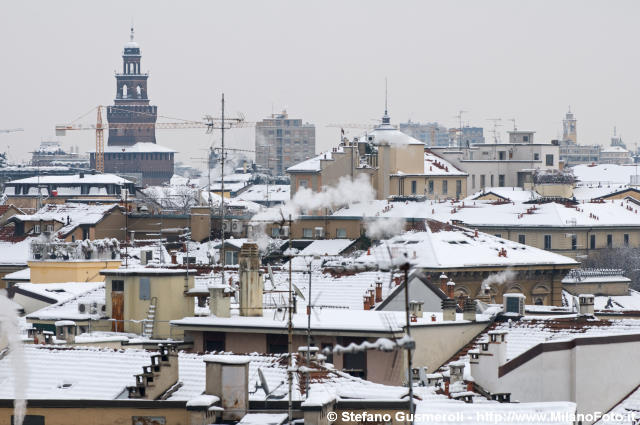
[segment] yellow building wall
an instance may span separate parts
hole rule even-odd
[[[31,283],[49,283],[72,282],[100,282],[104,281],[104,277],[99,274],[101,269],[118,268],[121,264],[121,260],[110,260],[106,261],[90,260],[83,261],[73,260],[65,261],[47,260],[41,261],[29,261],[28,265],[30,269]]]

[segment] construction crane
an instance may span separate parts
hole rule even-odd
[[[68,124],[58,125],[55,128],[56,136],[66,136],[66,131],[87,130],[96,130],[96,142],[95,165],[96,171],[104,173],[104,129],[120,129],[135,128],[140,125],[136,123],[114,123],[110,124],[102,122],[102,110],[104,106],[98,105],[72,121]],[[178,120],[174,122],[167,122],[155,123],[155,129],[175,129],[206,128],[208,132],[216,128],[217,123],[222,119],[206,115],[203,121],[188,120],[162,116],[157,117]],[[96,125],[84,125],[78,122],[95,110],[97,111]],[[256,123],[246,123],[243,118],[239,118],[234,124],[235,127],[249,127]],[[142,115],[151,115],[144,112],[133,111],[122,108],[123,112]],[[111,106],[112,110],[118,110],[118,106]]]
[[[0,129],[0,134],[3,133],[8,133],[24,131],[24,129],[22,128],[16,128],[12,129]]]

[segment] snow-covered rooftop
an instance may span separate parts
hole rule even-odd
[[[104,287],[104,282],[76,282],[54,283],[37,283],[19,282],[14,286],[21,290],[34,294],[49,298],[58,303],[64,302]]]
[[[5,183],[9,185],[14,184],[57,184],[61,185],[98,184],[118,184],[116,185],[126,184],[131,182],[114,174],[97,174],[86,173],[81,178],[79,174],[67,175],[48,175],[24,178]]]
[[[537,199],[541,197],[538,193],[532,190],[525,190],[519,187],[487,187],[482,190],[474,193],[467,197],[464,201],[472,201],[479,197],[489,194],[493,194],[501,198],[516,202],[525,202]]]
[[[333,148],[314,157],[303,161],[287,168],[287,172],[318,172],[322,170],[321,163],[322,160],[326,160],[330,161],[333,160],[333,153],[343,153],[345,148],[341,145],[337,146],[339,147]]]
[[[151,352],[133,349],[119,350],[78,347],[59,349],[49,346],[25,345],[25,363],[30,367],[24,372],[27,376],[26,399],[50,399],[114,400],[120,397],[128,385],[135,384],[134,375],[142,372],[142,367],[151,364]],[[315,393],[328,394],[337,399],[341,398],[379,400],[399,400],[406,396],[407,388],[377,384],[327,368],[310,386],[310,396]],[[254,401],[265,401],[265,392],[255,384],[261,381],[257,375],[260,368],[270,388],[276,389],[275,397],[286,394],[287,386],[280,386],[281,381],[287,381],[287,363],[285,355],[227,355],[231,359],[243,359],[249,361],[249,400]],[[179,381],[183,384],[166,400],[187,402],[201,396],[205,389],[205,363],[202,355],[180,352],[179,357]],[[0,399],[14,399],[14,378],[10,364],[10,356],[5,356],[0,361]],[[304,400],[305,396],[301,393],[301,375],[294,372],[293,401]]]
[[[430,176],[465,176],[469,174],[457,168],[451,163],[443,158],[429,151],[425,151],[424,156],[424,174]]]
[[[79,304],[90,304],[105,305],[105,295],[104,282],[84,282],[83,284],[92,289],[87,291],[81,292],[82,287],[73,287],[73,290],[80,292],[78,295],[72,297],[58,302],[52,305],[36,311],[26,317],[30,319],[47,320],[96,320],[105,316],[105,313],[99,308],[94,312],[87,308],[83,313],[79,309]],[[30,289],[35,285],[44,285],[42,284],[30,284]],[[72,286],[67,286],[67,288],[72,288]]]
[[[409,261],[416,267],[428,269],[470,267],[480,267],[495,266],[499,267],[545,265],[578,265],[576,261],[568,257],[480,232],[476,236],[474,231],[462,228],[429,221],[426,231],[418,232],[409,232],[382,242],[371,250],[371,254],[366,253],[354,261],[366,264],[378,265],[384,268],[390,265],[390,252],[394,260],[401,259],[406,254]],[[499,255],[502,250],[506,250],[506,255]]]
[[[597,165],[582,164],[572,167],[573,173],[578,181],[584,183],[600,182],[605,183],[610,183],[629,184],[632,175],[638,174],[635,165],[623,165],[603,164]]]
[[[47,204],[35,213],[30,215],[22,214],[13,216],[14,220],[35,222],[42,221],[57,221],[65,225],[59,230],[60,235],[65,235],[79,226],[84,225],[94,225],[103,219],[108,212],[115,208],[118,208],[117,204],[100,204],[96,205],[92,204],[74,203],[68,204]]]
[[[535,204],[528,204],[517,202],[497,203],[493,201],[476,201],[468,200],[443,202],[430,200],[418,202],[389,202],[385,200],[376,200],[352,205],[335,212],[334,216],[368,217],[431,218],[444,222],[456,219],[468,226],[486,226],[553,227],[584,226],[593,227],[616,226],[630,226],[635,227],[640,225],[639,206],[625,200],[614,200],[602,202],[587,202],[574,205],[566,205],[554,202]]]
[[[287,202],[290,198],[290,185],[270,184],[272,185],[260,184],[253,185],[246,190],[236,196],[236,199],[257,202],[263,201],[278,202]]]

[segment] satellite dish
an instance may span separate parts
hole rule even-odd
[[[292,286],[294,290],[295,294],[303,300],[306,300],[302,292],[296,285],[292,283]]]
[[[265,394],[267,397],[270,393],[267,381],[263,373],[262,368],[258,368],[258,373],[261,385],[262,388],[265,393]]]

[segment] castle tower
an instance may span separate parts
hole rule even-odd
[[[113,173],[132,181],[140,186],[159,185],[169,181],[173,175],[175,150],[157,144],[155,134],[157,114],[157,107],[150,105],[147,90],[148,75],[140,72],[141,51],[138,43],[134,41],[134,31],[131,27],[130,41],[124,45],[122,73],[116,73],[116,97],[113,105],[107,107],[107,118],[109,125],[108,143],[104,151],[104,172]],[[96,151],[90,153],[90,167],[96,169]]]
[[[574,117],[574,115],[569,108],[568,112],[567,112],[563,121],[563,137],[562,141],[569,144],[577,144],[577,126],[576,128],[577,121]]]
[[[139,143],[155,143],[155,124],[157,117],[157,106],[151,106],[148,97],[147,86],[148,74],[140,73],[141,53],[138,43],[134,41],[134,30],[132,26],[129,41],[125,44],[122,57],[123,61],[122,73],[116,74],[116,96],[114,105],[107,107],[107,119],[110,126],[108,140],[108,146],[129,146]]]

